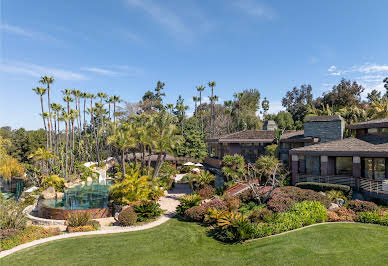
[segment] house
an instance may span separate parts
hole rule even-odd
[[[225,155],[241,154],[247,163],[254,163],[258,157],[264,154],[265,148],[267,146],[275,143],[275,130],[277,127],[275,121],[269,121],[263,126],[264,130],[246,130],[207,139],[209,157],[205,158],[204,162],[210,166],[219,168],[221,167],[222,159]],[[279,154],[282,161],[287,163],[289,160],[289,150],[296,147],[302,147],[307,144],[317,143],[318,139],[313,137],[305,137],[302,131],[290,131],[284,131],[280,139],[280,145]]]
[[[360,192],[368,199],[375,198],[383,200],[388,200],[388,118],[375,120],[348,125],[347,128],[353,137],[343,138],[345,127],[343,122],[332,116],[333,117],[311,117],[306,120],[304,136],[313,135],[321,139],[319,143],[312,145],[306,145],[302,147],[291,149],[289,153],[291,157],[292,183],[305,182],[318,182],[349,185],[355,190]]]

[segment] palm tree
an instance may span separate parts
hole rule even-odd
[[[90,97],[89,96],[88,93],[84,92],[83,92],[81,96],[82,99],[84,100],[83,105],[83,128],[85,128],[86,122],[86,99]]]
[[[115,146],[121,153],[121,166],[122,176],[124,179],[125,173],[125,160],[126,154],[130,148],[131,149],[136,148],[137,144],[137,141],[133,134],[134,130],[136,130],[137,129],[133,127],[133,125],[127,122],[125,122],[119,127],[109,136],[107,140],[108,144]]]
[[[50,83],[51,85],[54,81],[54,77],[42,76],[40,81],[39,82],[43,84],[46,84],[47,86],[48,105],[48,110],[50,122],[50,124],[52,124],[51,117],[51,111],[50,94]],[[49,134],[50,142],[50,150],[52,147],[52,133],[50,130]]]
[[[230,126],[232,110],[232,104],[233,104],[231,100],[227,100],[229,101],[224,101],[225,112],[224,110],[225,115],[227,115],[228,119],[228,134],[232,133],[230,131]]]
[[[53,115],[54,119],[54,137],[55,135],[54,141],[55,145],[54,146],[54,152],[57,156],[58,154],[58,136],[60,131],[59,124],[59,117],[60,117],[59,113],[62,109],[63,107],[59,104],[55,103],[51,103],[51,108],[54,113]]]
[[[241,101],[244,95],[244,93],[234,93],[234,96],[237,100],[237,112],[238,110],[237,124],[238,130],[242,129],[240,127],[240,117],[241,105]]]
[[[198,127],[198,122],[197,107],[197,103],[199,100],[200,99],[196,96],[193,96],[193,100],[195,104],[195,108],[194,112],[196,120],[196,130]]]
[[[114,123],[116,120],[116,104],[120,102],[121,102],[121,100],[119,96],[114,96],[116,95],[112,96],[113,108],[113,113]]]
[[[184,105],[184,100],[180,94],[179,97],[175,106],[176,112],[176,114],[178,118],[181,125],[181,130],[183,136],[184,130],[184,126],[185,112],[188,108],[188,106]]]
[[[173,153],[174,149],[183,142],[183,136],[179,135],[177,128],[173,120],[173,116],[169,114],[161,112],[156,115],[155,119],[155,123],[156,135],[158,136],[155,140],[155,149],[158,155],[157,160],[156,166],[153,175],[153,180],[158,176],[160,168],[165,160],[167,153]]]
[[[47,89],[42,87],[37,87],[32,89],[36,94],[40,96],[41,108],[41,113],[43,121],[45,132],[46,130],[46,147],[48,150],[49,146],[49,142],[48,144],[49,139],[47,130],[45,117],[43,116],[44,112],[43,95],[46,93]]]
[[[173,112],[174,105],[172,104],[166,104],[166,108],[168,109],[170,114],[174,113]]]
[[[103,100],[104,99],[108,97],[107,94],[106,94],[102,92],[98,92],[97,95],[100,99],[100,103],[102,104]]]
[[[62,121],[64,121],[65,125],[65,131],[66,135],[65,142],[65,178],[67,181],[68,177],[68,153],[69,131],[68,133],[69,129],[68,125],[70,118],[70,114],[63,110],[60,119]]]
[[[46,164],[46,174],[48,177],[51,170],[49,167],[49,161],[53,159],[57,159],[57,156],[49,150],[41,148],[38,148],[35,152],[29,155],[28,158],[40,162],[42,171],[43,169],[44,161]]]
[[[211,105],[211,118],[210,122],[211,132],[211,136],[215,135],[214,134],[214,102],[213,103],[214,97],[214,87],[216,86],[216,82],[215,81],[212,81],[208,82],[208,85],[211,89],[211,95],[210,99]]]
[[[72,140],[71,149],[71,163],[69,168],[70,170],[71,173],[74,165],[74,158],[75,140],[75,134],[74,123],[78,116],[78,110],[71,109],[69,114],[69,118],[71,125],[71,136]]]
[[[202,104],[202,92],[204,91],[205,87],[206,86],[201,85],[199,86],[196,87],[196,88],[199,93],[199,106],[203,105]],[[203,134],[203,123],[202,112],[200,112],[201,127],[201,131]]]
[[[380,101],[376,101],[372,103],[370,110],[373,119],[382,118],[388,117],[388,99],[385,98]]]
[[[113,102],[113,97],[111,97],[105,100],[105,101],[108,105],[109,106],[108,110],[109,116],[109,122],[111,119],[111,105]]]

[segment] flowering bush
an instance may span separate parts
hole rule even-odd
[[[346,207],[340,207],[332,210],[328,211],[328,221],[332,222],[343,221],[347,221],[352,222],[356,220],[357,218],[357,216],[353,210],[345,208]]]
[[[348,202],[348,206],[347,207],[357,213],[360,212],[371,212],[379,210],[378,206],[375,203],[366,201],[356,200],[352,200]]]
[[[274,190],[271,194],[269,199],[267,205],[269,209],[275,212],[284,212],[289,210],[294,203],[302,202],[307,200],[308,201],[320,201],[327,209],[330,205],[330,200],[325,196],[319,193],[312,190],[303,189],[295,187],[289,186],[279,187]]]
[[[195,206],[186,210],[184,213],[185,218],[190,221],[194,221],[199,222],[203,221],[204,217],[206,213],[206,209],[202,206]]]
[[[263,222],[268,222],[272,220],[273,216],[273,212],[267,209],[268,208],[263,208],[265,209],[257,210],[253,211],[251,215],[249,216],[249,220],[252,222],[256,223]]]
[[[18,245],[29,242],[35,240],[52,236],[57,235],[59,234],[59,230],[55,228],[45,228],[37,226],[29,226],[8,238],[0,240],[0,251],[10,249]]]
[[[216,199],[214,200],[208,201],[201,205],[202,206],[207,210],[211,208],[214,208],[218,210],[227,210],[228,206],[227,206],[226,202],[220,199]]]
[[[228,194],[226,194],[224,198],[225,201],[229,210],[232,211],[237,211],[240,207],[242,203],[240,199],[236,197],[233,197]]]
[[[197,191],[198,195],[200,195],[202,199],[207,199],[211,198],[214,194],[215,190],[212,186],[208,185],[204,185],[203,188],[202,188]]]

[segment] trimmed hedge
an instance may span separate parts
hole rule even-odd
[[[314,182],[302,182],[298,183],[294,186],[304,189],[310,189],[318,192],[321,191],[325,192],[326,191],[335,190],[342,191],[345,195],[346,197],[350,198],[352,195],[352,190],[350,186],[337,184],[322,183]]]
[[[377,224],[381,225],[388,226],[388,213],[381,213],[377,211],[372,211],[374,212],[362,212],[358,213],[358,222],[365,223]]]

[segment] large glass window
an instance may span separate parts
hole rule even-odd
[[[318,156],[306,156],[305,158],[306,164],[306,174],[316,175],[319,176],[320,174],[320,157]]]
[[[374,159],[375,171],[375,179],[378,180],[384,180],[385,178],[385,159],[383,158],[376,158]]]
[[[352,157],[336,157],[336,174],[339,175],[345,175],[352,174],[352,165],[353,167]]]
[[[362,169],[363,177],[371,179],[382,180],[388,179],[386,176],[385,162],[385,158],[363,158],[362,163]]]
[[[369,128],[368,130],[367,128],[367,132],[370,134],[373,133],[377,133],[378,129],[377,131],[377,128]]]
[[[363,158],[363,175],[365,178],[369,178],[372,179],[373,177],[373,159],[371,158]]]

